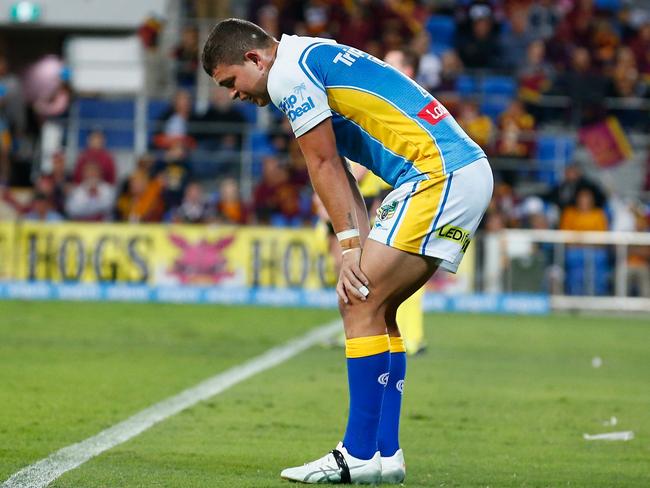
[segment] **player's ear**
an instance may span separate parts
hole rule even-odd
[[[245,59],[254,63],[257,67],[261,69],[262,67],[261,63],[261,59],[262,59],[259,53],[255,50],[249,50],[251,51],[247,51],[244,55]]]

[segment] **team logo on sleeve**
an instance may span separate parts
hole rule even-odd
[[[306,113],[314,108],[315,104],[310,96],[305,97],[305,92],[307,89],[305,83],[301,83],[293,88],[290,95],[282,99],[278,106],[281,111],[285,113],[291,122],[292,122],[299,118]]]
[[[447,117],[449,114],[448,110],[438,101],[435,99],[428,104],[418,113],[418,117],[428,122],[433,125],[437,124],[441,120]]]

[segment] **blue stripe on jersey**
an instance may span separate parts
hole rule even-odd
[[[321,43],[315,46],[304,57],[304,63],[316,72],[319,79],[326,89],[332,86],[344,86],[364,90],[391,102],[410,118],[415,121],[428,132],[439,148],[445,171],[449,173],[485,156],[481,148],[467,136],[454,119],[449,115],[434,125],[416,115],[434,98],[411,80],[393,68],[374,58],[370,59],[368,55],[352,56],[353,62],[334,62],[335,57],[346,51],[350,52],[351,48],[338,44]],[[396,161],[384,161],[378,174],[383,177],[388,165],[392,164]],[[369,161],[357,161],[367,166]]]
[[[449,194],[453,176],[453,174],[449,174],[449,176],[446,182],[446,186],[444,196],[436,217],[433,222],[432,227],[427,234],[426,238],[421,246],[420,252],[424,254],[423,250],[427,248],[426,247],[431,236],[437,228],[438,222],[444,210],[445,205]]]
[[[386,240],[386,244],[390,246],[391,244],[392,237],[396,229],[398,228],[401,221],[408,202],[411,197],[415,191],[419,182],[415,182],[408,196],[404,200],[404,202],[401,208],[397,218]]]
[[[361,126],[337,113],[333,113],[332,122],[336,137],[337,147],[341,155],[355,162],[361,162],[376,175],[380,175],[385,182],[394,187],[398,186],[404,182],[415,179],[421,180],[428,178],[418,171],[411,162],[389,150],[379,141],[366,132]],[[381,167],[381,161],[392,161],[392,164]]]
[[[323,83],[315,78],[310,67],[305,61],[305,59],[314,48],[328,43],[317,42],[310,45],[302,52],[300,57],[298,61],[298,64],[301,69],[312,82],[318,87],[324,91],[326,91]]]

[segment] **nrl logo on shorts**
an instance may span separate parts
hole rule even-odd
[[[465,252],[471,240],[469,231],[458,227],[448,224],[436,230],[436,237],[450,240],[456,242],[461,245],[461,252]]]
[[[392,203],[384,205],[377,209],[377,219],[381,221],[389,219],[393,216],[396,210],[397,206],[397,201],[392,202]]]

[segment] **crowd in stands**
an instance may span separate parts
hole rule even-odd
[[[608,0],[439,1],[353,0],[250,0],[247,7],[248,18],[279,38],[283,33],[327,37],[364,50],[383,60],[388,52],[413,61],[413,77],[447,106],[467,133],[484,148],[491,161],[508,160],[521,165],[522,170],[496,170],[495,195],[483,225],[487,231],[508,227],[553,228],[572,230],[648,230],[648,202],[625,202],[582,174],[578,165],[567,165],[563,178],[547,178],[547,190],[521,195],[518,183],[520,175],[533,173],[525,163],[537,158],[537,132],[550,125],[576,131],[606,123],[620,134],[650,132],[650,11],[631,2]],[[305,163],[286,123],[275,110],[270,113],[272,131],[262,135],[264,150],[255,154],[253,190],[244,199],[237,172],[211,172],[196,161],[239,161],[244,144],[242,129],[251,126],[246,111],[223,90],[212,89],[206,109],[196,111],[197,76],[202,76],[198,61],[200,47],[198,27],[192,22],[183,29],[177,46],[166,56],[174,60],[174,83],[177,89],[167,111],[161,114],[150,141],[150,152],[137,157],[131,173],[121,179],[100,127],[92,131],[75,161],[68,160],[65,149],[54,153],[46,170],[30,172],[34,195],[27,202],[14,199],[6,186],[13,181],[12,168],[25,152],[25,134],[38,131],[45,119],[65,116],[70,97],[66,69],[59,60],[49,59],[49,71],[56,74],[46,83],[28,83],[13,72],[0,50],[0,207],[12,206],[14,214],[28,219],[102,221],[306,225],[315,221]],[[156,47],[160,25],[150,20],[138,31],[147,49]],[[210,15],[209,1],[184,1],[186,18]],[[641,190],[650,191],[650,158],[645,185]],[[648,256],[636,257],[637,261],[648,263]]]

